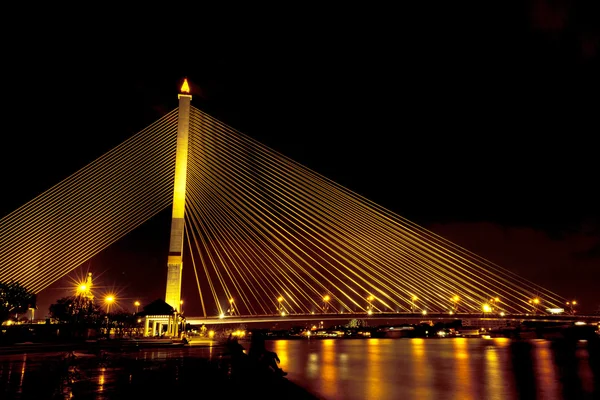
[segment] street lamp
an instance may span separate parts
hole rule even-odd
[[[180,300],[180,313],[183,314],[183,307],[184,301],[182,300]]]
[[[230,305],[228,310],[226,311],[228,312],[230,316],[232,316],[234,312],[234,300],[235,299],[231,298],[229,300]]]
[[[110,307],[115,300],[115,297],[112,295],[107,295],[104,300],[105,300],[106,310],[107,313],[106,318],[106,333],[107,339],[110,338],[110,332],[109,317],[108,315],[110,311]]]
[[[372,303],[375,298],[373,295],[369,295],[367,298],[368,303],[367,307],[367,311],[369,314],[373,314],[372,313],[373,308]]]
[[[110,311],[110,307],[115,301],[115,297],[112,295],[108,295],[105,297],[105,301],[107,313],[111,312]]]
[[[283,316],[284,310],[283,304],[284,298],[283,296],[279,296],[277,300],[279,304],[278,308],[278,312]]]
[[[329,295],[325,295],[323,298],[323,311],[325,314],[328,310],[330,297]]]
[[[415,312],[416,305],[415,303],[418,299],[419,298],[415,295],[413,295],[411,301],[412,299],[411,306],[411,312]]]
[[[139,306],[142,304],[140,302],[136,300],[134,303],[135,308],[136,312],[135,310],[136,314],[137,314],[139,310]]]
[[[537,307],[540,302],[539,298],[535,298],[531,300],[529,300],[529,302],[532,306],[532,313],[535,314],[537,313]]]

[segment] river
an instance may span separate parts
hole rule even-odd
[[[448,399],[600,399],[600,373],[597,349],[583,340],[567,347],[546,340],[514,341],[505,338],[485,339],[476,338],[416,339],[328,339],[282,340],[267,341],[267,347],[278,354],[288,379],[325,400]],[[177,349],[149,349],[120,357],[129,357],[151,363],[154,367],[135,367],[131,364],[115,368],[94,365],[87,370],[82,366],[79,372],[91,382],[78,398],[102,399],[122,398],[115,393],[141,394],[143,388],[155,385],[154,393],[178,380],[193,382],[198,394],[216,390],[214,398],[224,398],[218,394],[220,384],[204,372],[201,377],[188,360],[201,358],[218,359],[221,348],[190,347]],[[0,356],[0,399],[46,398],[40,388],[52,384],[51,369],[46,361],[60,354],[42,353]],[[66,399],[73,394],[63,390]],[[122,387],[136,388],[125,392]]]

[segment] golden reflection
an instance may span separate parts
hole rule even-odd
[[[559,377],[556,370],[552,351],[550,348],[550,342],[546,341],[534,341],[532,355],[534,362],[536,384],[544,398],[547,396],[552,397],[562,393],[558,383],[559,381]]]
[[[100,374],[98,378],[98,392],[102,392],[104,390],[105,378],[105,370],[106,370],[103,366],[100,370]]]
[[[376,338],[374,339],[367,339],[367,357],[366,374],[367,386],[366,390],[368,394],[368,399],[379,399],[383,397],[382,389],[386,386],[382,384],[381,358],[381,354],[383,342]]]
[[[318,353],[310,353],[308,357],[308,360],[306,369],[307,375],[310,379],[314,379],[318,378],[319,374],[319,364],[320,366],[319,360]]]
[[[23,355],[22,364],[21,373],[19,385],[19,391],[23,390],[22,389],[25,372],[27,361],[27,354],[25,354]],[[1,373],[1,369],[0,371]]]
[[[338,386],[340,383],[337,378],[337,368],[335,360],[336,356],[336,346],[335,339],[325,339],[321,340],[322,346],[321,352],[322,356],[321,367],[321,376],[323,384],[322,392],[325,398],[334,398],[340,390],[339,390]]]
[[[277,354],[280,360],[280,367],[285,370],[287,370],[289,355],[289,349],[288,351],[289,342],[286,340],[275,340],[274,343],[275,343],[274,350]]]
[[[498,338],[494,338],[494,344],[499,347],[503,347],[502,348],[510,346],[511,340],[512,339],[499,337]]]
[[[484,349],[485,353],[485,387],[484,392],[489,399],[502,399],[504,384],[505,379],[502,371],[498,354],[498,349],[494,346],[488,346]]]
[[[427,359],[425,353],[425,339],[421,338],[414,338],[410,340],[413,364],[412,366],[414,379],[413,382],[415,389],[415,398],[422,399],[431,397],[433,393],[432,387],[430,366],[427,365]]]
[[[469,399],[473,398],[471,391],[470,370],[469,364],[468,339],[464,338],[455,338],[453,341],[454,348],[455,368],[454,367],[455,375],[455,388],[456,394],[455,398],[460,399]]]

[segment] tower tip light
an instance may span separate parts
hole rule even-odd
[[[184,78],[184,80],[180,90],[181,93],[184,93],[189,94],[190,92],[189,84],[188,83],[187,78]]]

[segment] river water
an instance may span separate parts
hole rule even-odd
[[[517,342],[502,338],[490,339],[419,339],[410,339],[336,339],[280,340],[267,341],[267,347],[277,353],[288,379],[325,400],[446,399],[600,399],[600,371],[597,350],[583,340],[567,347],[543,340],[521,341]],[[203,366],[189,362],[200,359],[219,360],[221,348],[191,347],[176,349],[149,349],[130,354],[120,354],[121,360],[130,359],[132,363],[120,363],[119,367],[93,362],[80,364],[72,381],[89,381],[85,389],[79,388],[79,394],[69,389],[69,378],[55,373],[56,369],[48,361],[60,359],[60,353],[43,353],[0,356],[0,399],[61,398],[112,399],[152,393],[160,397],[160,390],[179,380],[193,383],[194,391],[189,398],[195,398],[210,390],[216,390],[214,398],[226,398],[218,395],[220,388],[227,383],[219,382],[216,374],[207,373]],[[133,361],[144,361],[143,367]],[[58,386],[57,378],[65,380]]]

